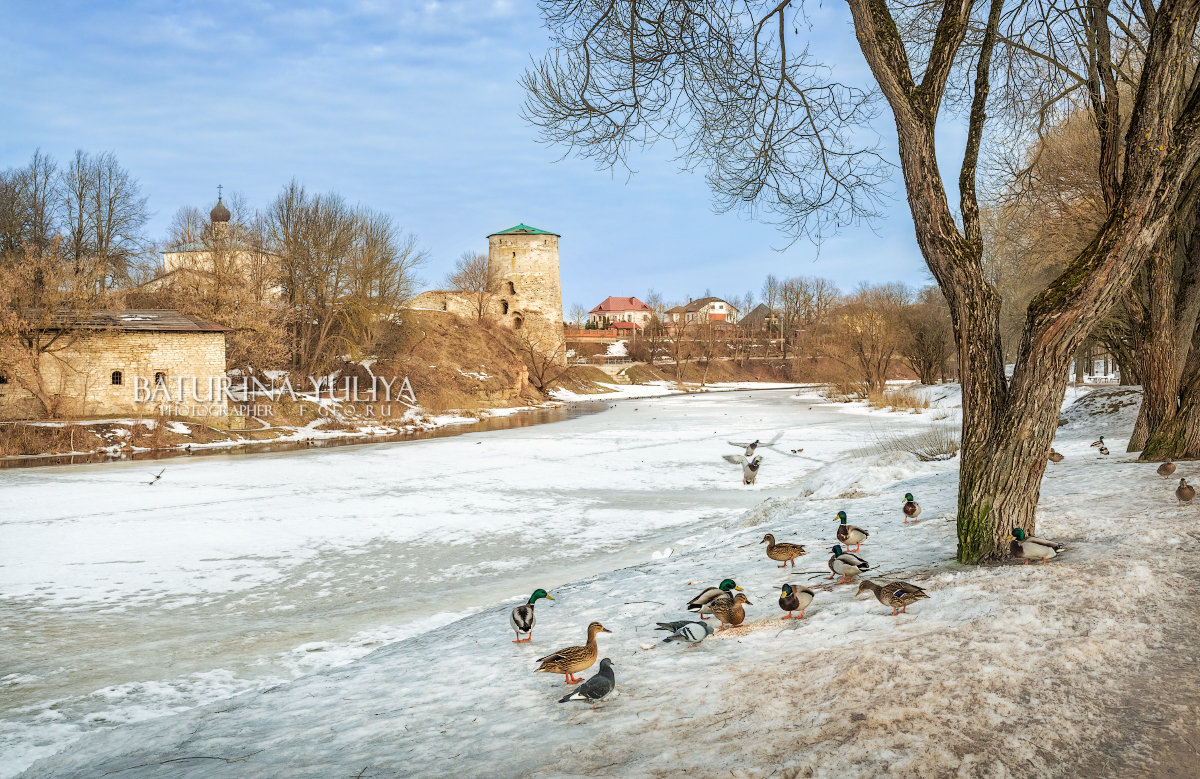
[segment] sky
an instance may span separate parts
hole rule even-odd
[[[758,294],[764,276],[824,275],[848,291],[861,282],[930,283],[897,178],[882,218],[815,245],[737,213],[715,214],[702,174],[680,172],[662,148],[635,157],[635,175],[605,171],[539,141],[537,131],[522,119],[520,75],[549,45],[533,0],[480,0],[468,2],[219,2],[39,2],[4,0],[0,65],[6,76],[0,89],[0,168],[24,164],[37,147],[64,162],[75,150],[112,151],[140,182],[152,213],[148,235],[162,239],[172,215],[182,206],[212,207],[218,183],[261,208],[291,179],[389,213],[430,256],[420,272],[426,289],[441,286],[455,259],[466,250],[486,251],[486,235],[522,223],[559,233],[564,310],[580,303],[589,309],[609,295],[644,295],[652,288],[672,302],[705,295]],[[842,8],[816,7],[812,47],[845,80],[864,79],[867,71]],[[876,128],[885,152],[895,158],[890,122],[885,115]],[[959,143],[954,128],[938,145]]]

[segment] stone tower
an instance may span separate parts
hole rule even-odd
[[[498,300],[498,320],[518,331],[526,330],[547,354],[558,350],[561,361],[565,361],[565,348],[558,250],[559,235],[522,224],[514,227],[489,235],[489,288]]]

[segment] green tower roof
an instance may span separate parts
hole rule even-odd
[[[489,235],[488,237],[495,235],[553,235],[561,238],[558,234],[532,227],[522,223],[512,227]]]

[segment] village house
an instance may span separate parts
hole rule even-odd
[[[191,417],[226,417],[228,410],[226,399],[226,327],[184,315],[174,310],[116,310],[94,312],[86,317],[62,323],[60,336],[66,347],[40,355],[39,365],[44,387],[57,400],[59,417],[144,416],[163,414]],[[20,377],[10,368],[0,376],[0,420],[38,419],[45,415],[35,395],[21,386]]]
[[[720,323],[726,326],[731,326],[738,321],[738,311],[733,305],[722,299],[715,297],[704,297],[670,309],[666,313],[666,326],[670,329],[686,326],[713,323]]]
[[[779,310],[770,310],[766,304],[759,304],[738,320],[738,325],[744,332],[752,334],[765,333],[771,334],[778,333],[780,329],[781,318]]]
[[[618,323],[631,324],[636,327],[630,329],[641,329],[649,325],[654,316],[652,309],[646,304],[635,297],[616,297],[610,296],[589,312],[588,322],[601,329],[606,328]]]

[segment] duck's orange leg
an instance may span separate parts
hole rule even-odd
[[[787,615],[780,617],[781,620],[790,619],[792,619],[792,612],[789,611]]]
[[[805,608],[801,610],[801,613],[799,618],[797,619],[801,619],[804,618],[805,614],[806,606]]]
[[[568,684],[581,684],[584,680],[580,678],[575,678],[573,673],[569,672],[565,674],[565,682]]]

